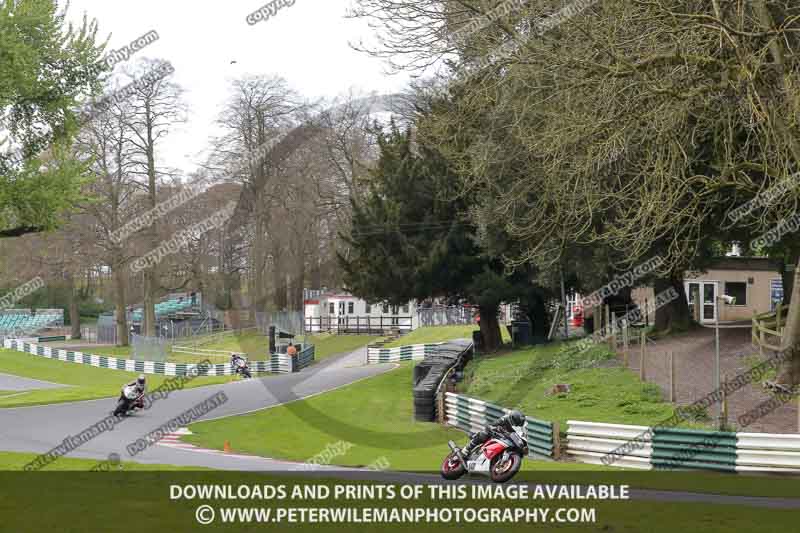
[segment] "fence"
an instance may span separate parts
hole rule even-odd
[[[217,364],[204,368],[192,363],[177,363],[150,361],[141,361],[104,356],[53,348],[15,339],[4,339],[3,344],[4,348],[61,361],[88,365],[100,368],[106,368],[146,374],[156,374],[170,376],[180,376],[187,375],[195,371],[201,376],[226,376],[235,374],[235,370],[229,362]],[[282,372],[297,372],[313,362],[315,350],[313,345],[307,345],[297,357],[297,361],[288,367],[273,369],[272,361],[255,361],[249,362],[250,370],[255,373]]]
[[[377,335],[396,330],[406,332],[413,331],[413,322],[411,316],[401,317],[390,317],[352,316],[347,315],[341,316],[305,317],[305,328],[307,332],[334,332],[338,334],[354,334]]]
[[[764,349],[778,351],[782,349],[782,340],[785,324],[786,317],[782,315],[783,308],[782,304],[778,304],[774,312],[759,314],[754,314],[752,321],[752,330],[751,337],[752,345],[758,348],[760,355],[764,356]]]
[[[270,326],[274,326],[281,331],[292,333],[296,335],[302,335],[304,332],[304,315],[302,311],[287,311],[283,312],[255,312],[256,328],[264,335],[268,335]]]
[[[148,337],[135,334],[131,334],[131,347],[134,360],[143,361],[155,361],[162,362],[166,361],[170,343],[166,339],[159,337]]]
[[[447,392],[444,399],[445,421],[450,425],[468,432],[475,432],[483,430],[487,425],[495,423],[499,418],[506,414],[509,410],[487,402],[451,392]],[[558,425],[553,423],[526,417],[525,430],[529,446],[529,457],[536,459],[548,458],[553,459],[559,457],[559,448]]]
[[[416,311],[419,327],[428,326],[455,325],[470,325],[475,323],[475,315],[477,310],[473,308],[460,306],[451,306],[447,307],[432,307],[428,308],[418,307]]]
[[[675,469],[710,470],[728,472],[769,472],[800,473],[800,435],[740,433],[671,428],[653,428],[637,426],[576,421],[568,421],[568,433],[567,454],[582,462],[594,464],[603,464],[603,458],[616,451],[616,455],[609,456],[611,466],[642,469]]]
[[[414,360],[423,360],[428,355],[436,355],[438,352],[438,347],[445,343],[436,343],[432,344],[425,344],[409,345],[391,348],[367,347],[367,364],[373,364]]]

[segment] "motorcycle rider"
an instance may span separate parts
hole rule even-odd
[[[472,452],[490,438],[493,431],[498,432],[513,432],[515,426],[522,426],[525,422],[525,417],[519,410],[514,410],[499,419],[493,424],[486,426],[484,430],[473,435],[470,441],[462,451],[462,455],[464,459],[468,458]]]
[[[240,360],[246,362],[245,357],[244,359],[243,354],[239,353],[232,353],[231,356],[231,365],[232,365],[234,369],[238,369]]]
[[[247,367],[247,361],[243,354],[239,353],[231,353],[231,364],[233,369],[235,373],[244,375],[245,377],[249,377],[249,375],[246,375],[244,371]]]
[[[136,380],[129,383],[123,386],[120,397],[121,400],[125,398],[124,390],[128,387],[133,387],[136,391],[138,395],[138,399],[134,405],[138,407],[143,408],[143,401],[142,399],[145,393],[146,389],[146,379],[144,374],[140,374]]]

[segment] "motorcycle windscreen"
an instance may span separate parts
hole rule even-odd
[[[483,451],[484,455],[490,460],[505,450],[507,446],[504,444],[494,440],[492,440],[484,446]]]

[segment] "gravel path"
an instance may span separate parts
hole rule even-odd
[[[713,328],[703,328],[688,333],[648,342],[645,366],[648,381],[659,384],[667,398],[669,393],[669,367],[668,352],[673,352],[676,370],[676,396],[678,405],[688,405],[714,391],[714,362],[715,344]],[[727,376],[729,380],[746,371],[759,361],[758,352],[750,343],[751,330],[747,328],[733,329],[720,328],[720,371],[723,378]],[[745,428],[738,429],[747,432],[798,433],[798,402],[790,402]],[[730,421],[735,423],[739,416],[771,398],[771,394],[758,384],[747,385],[729,396]],[[629,366],[638,373],[640,365],[639,345],[632,345]],[[713,405],[708,411],[710,416],[715,417],[716,410]],[[766,353],[765,358],[771,357],[772,353]]]

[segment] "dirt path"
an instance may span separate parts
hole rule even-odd
[[[645,366],[647,381],[658,384],[668,398],[669,390],[669,365],[667,355],[670,351],[674,353],[676,372],[676,397],[678,405],[688,405],[714,391],[714,362],[715,344],[713,328],[702,328],[694,331],[647,343],[647,352]],[[750,328],[730,329],[720,328],[720,372],[730,380],[749,369],[758,361],[758,351],[751,346],[750,339],[751,332]],[[798,411],[797,402],[790,402],[745,428],[739,428],[740,432],[798,433]],[[730,422],[735,423],[738,417],[770,398],[770,394],[759,383],[746,386],[729,396]],[[630,368],[638,372],[640,364],[639,345],[632,345],[630,353]],[[707,409],[712,419],[716,414],[715,405]],[[764,357],[770,357],[772,353],[767,353]]]

